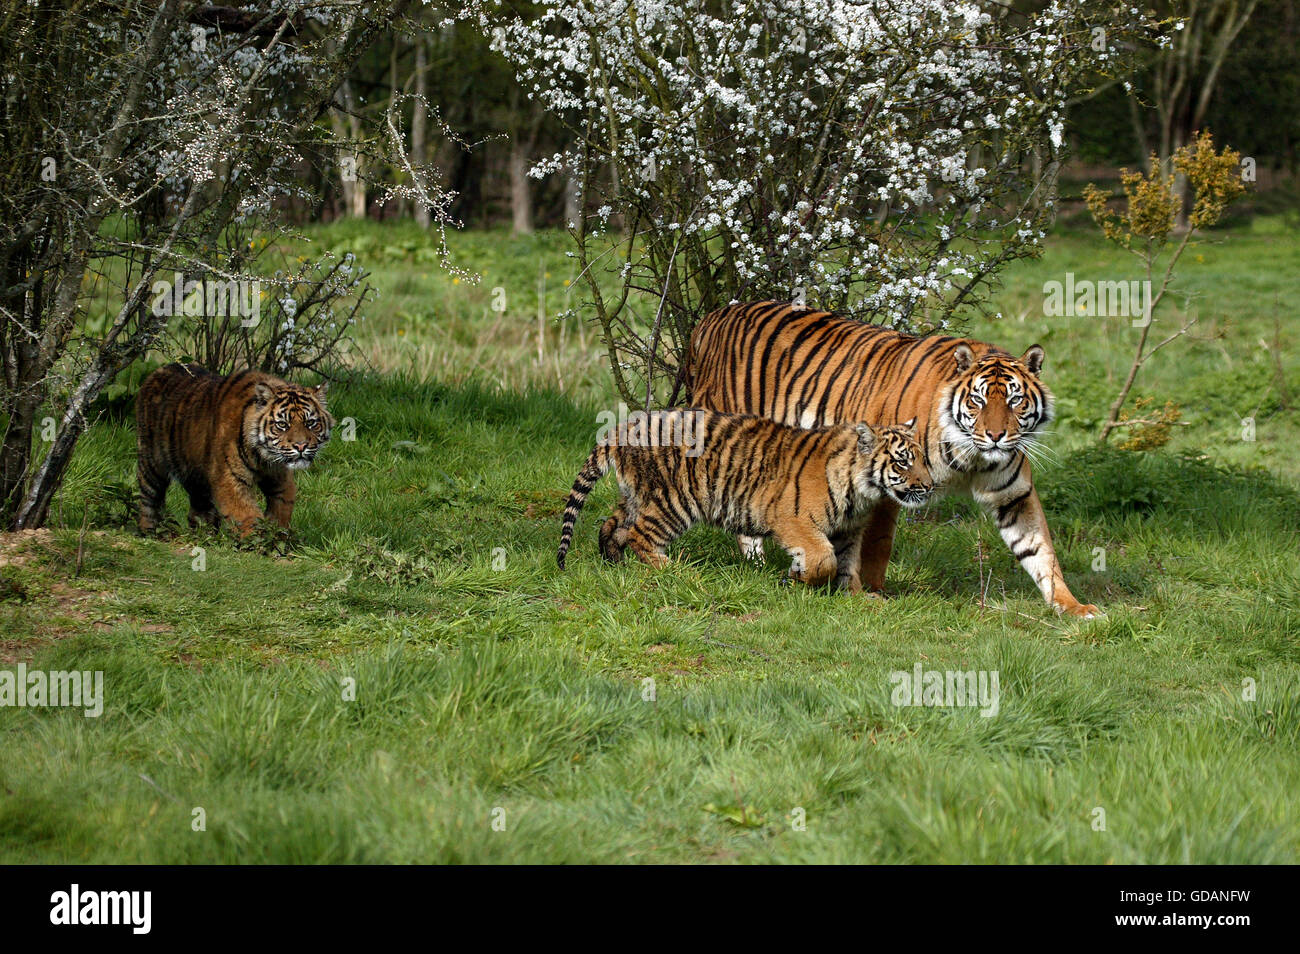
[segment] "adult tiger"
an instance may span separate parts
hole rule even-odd
[[[217,526],[223,518],[231,523],[240,537],[249,535],[262,514],[255,495],[258,490],[267,498],[266,517],[287,530],[297,494],[293,471],[307,468],[329,438],[332,421],[324,405],[327,384],[312,388],[291,384],[265,373],[248,370],[224,377],[196,365],[172,364],[152,372],[143,383],[136,399],[140,530],[148,534],[161,523],[166,492],[172,479],[181,484],[190,499],[189,523]]]
[[[971,339],[945,336],[919,337],[787,303],[761,302],[727,306],[704,317],[694,330],[687,359],[692,404],[724,412],[758,414],[792,425],[815,427],[850,421],[918,419],[918,438],[938,494],[965,490],[993,514],[1004,540],[1047,600],[1059,612],[1087,618],[1101,614],[1097,607],[1077,601],[1065,583],[1024,449],[1053,415],[1053,396],[1038,378],[1045,351],[1035,344],[1019,359],[994,346]],[[877,505],[862,536],[859,584],[881,591],[896,527],[899,505],[886,499]],[[741,539],[742,547],[761,554],[761,541]]]

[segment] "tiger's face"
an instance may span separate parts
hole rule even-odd
[[[325,408],[324,399],[328,383],[312,388],[290,385],[276,387],[260,381],[254,388],[254,401],[246,415],[244,432],[248,443],[265,462],[295,470],[306,469],[329,438],[333,421]]]
[[[884,493],[902,506],[913,508],[921,506],[927,499],[933,489],[933,483],[924,459],[924,454],[916,439],[915,418],[904,423],[879,427],[858,423],[859,450],[868,465],[856,476],[859,493],[868,496],[870,487]]]
[[[942,439],[958,464],[967,464],[978,458],[993,464],[1005,463],[1019,450],[1032,443],[1034,434],[1053,418],[1053,397],[1037,376],[1045,356],[1041,346],[1034,345],[1018,360],[1007,355],[989,354],[976,361],[970,348],[961,344],[954,352],[959,373],[941,409]]]

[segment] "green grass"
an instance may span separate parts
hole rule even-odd
[[[885,601],[779,586],[783,562],[746,566],[725,534],[699,529],[678,543],[670,569],[602,565],[594,551],[596,524],[613,502],[607,481],[589,499],[565,574],[553,563],[561,506],[610,398],[596,350],[547,327],[547,361],[530,368],[536,312],[490,312],[484,287],[465,287],[418,268],[401,230],[318,229],[323,241],[374,236],[381,297],[365,342],[385,368],[330,390],[334,415],[356,420],[356,441],[335,440],[301,481],[292,560],[238,549],[225,537],[189,531],[145,541],[128,527],[134,439],[130,421],[101,421],[86,437],[46,535],[4,545],[0,658],[44,669],[103,670],[107,700],[98,720],[70,710],[0,708],[0,862],[573,862],[665,861],[1243,863],[1300,861],[1300,547],[1300,422],[1271,383],[1273,316],[1297,292],[1300,244],[1263,224],[1217,237],[1185,271],[1223,338],[1171,346],[1151,365],[1142,390],[1181,403],[1190,422],[1167,448],[1142,454],[1092,448],[1089,437],[1124,363],[1125,331],[1095,321],[1017,317],[1046,281],[1068,270],[1109,279],[1120,257],[1084,233],[1058,237],[1043,261],[1019,265],[1001,293],[1002,322],[975,322],[972,331],[1016,349],[1042,339],[1065,413],[1038,481],[1069,581],[1078,598],[1104,606],[1107,618],[1082,624],[1051,615],[988,521],[950,497],[902,526]],[[997,671],[1000,712],[892,705],[890,672],[924,669]],[[536,279],[534,253],[564,261],[558,238],[456,237],[489,288]],[[480,367],[411,360],[441,343],[452,357],[482,352]],[[1240,441],[1238,418],[1259,404],[1257,442]],[[1284,327],[1283,384],[1300,391]],[[520,333],[517,352],[478,343]],[[171,513],[184,517],[184,495],[172,488]],[[205,548],[206,570],[192,570],[194,547]]]

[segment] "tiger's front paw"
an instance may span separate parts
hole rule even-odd
[[[1056,608],[1059,614],[1071,616],[1082,619],[1093,619],[1102,617],[1105,615],[1097,606],[1090,604],[1081,604],[1076,602],[1070,605],[1058,604]]]

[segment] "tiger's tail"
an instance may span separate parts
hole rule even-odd
[[[564,511],[560,541],[557,556],[557,564],[562,571],[565,567],[566,555],[570,548],[575,523],[588,495],[595,484],[609,469],[612,463],[610,449],[604,445],[597,445],[592,451],[583,467],[575,480]]]

